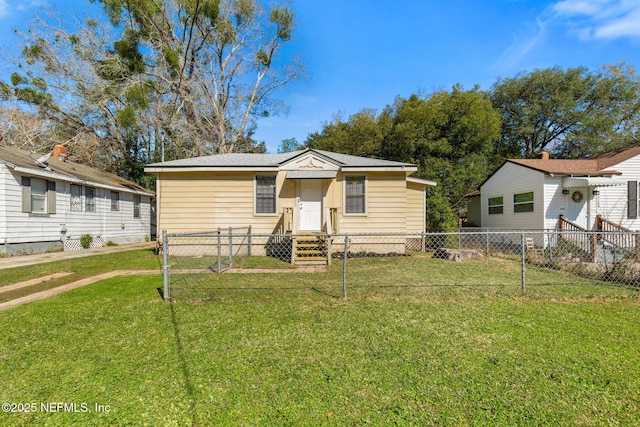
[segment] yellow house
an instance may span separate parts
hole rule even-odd
[[[410,177],[418,168],[413,164],[354,156],[312,149],[281,154],[234,153],[191,158],[147,165],[144,170],[157,176],[157,229],[178,232],[210,230],[219,227],[251,226],[254,234],[295,234],[396,233],[422,233],[425,228],[425,189],[437,185],[432,181]]]

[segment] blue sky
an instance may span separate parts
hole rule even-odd
[[[500,77],[512,77],[519,72],[558,66],[563,68],[584,66],[594,71],[606,64],[623,62],[640,68],[640,0],[406,0],[402,1],[376,0],[289,0],[296,15],[296,33],[287,50],[299,53],[307,65],[308,79],[291,84],[276,94],[289,108],[289,114],[259,120],[255,139],[266,141],[269,152],[275,152],[283,139],[295,137],[301,143],[312,132],[321,130],[324,123],[339,115],[345,118],[365,108],[379,111],[399,96],[406,97],[413,93],[428,93],[440,89],[448,89],[458,83],[470,90],[475,84],[486,90]],[[23,0],[18,6],[11,0],[0,0],[0,33],[2,49],[11,48],[15,41],[10,28],[22,26],[38,7],[50,4],[64,12],[82,16],[91,10],[86,0],[66,1]]]

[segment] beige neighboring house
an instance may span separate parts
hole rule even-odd
[[[151,164],[144,170],[157,176],[157,216],[158,231],[181,232],[211,230],[217,228],[252,226],[252,234],[295,234],[394,233],[420,233],[424,231],[426,218],[425,189],[435,186],[436,182],[410,177],[418,168],[413,164],[361,157],[311,149],[281,154],[261,154],[237,153],[216,155]]]

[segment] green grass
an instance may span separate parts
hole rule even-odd
[[[51,288],[105,272],[122,269],[157,269],[161,272],[162,264],[162,259],[153,253],[151,249],[136,250],[120,252],[44,263],[25,267],[12,268],[0,270],[0,289],[5,285],[21,282],[32,279],[49,275],[58,272],[69,272],[74,274],[59,279],[53,280],[12,291],[0,293],[0,302],[6,301]]]
[[[522,295],[521,265],[519,261],[494,257],[483,261],[456,263],[432,258],[428,255],[415,254],[410,257],[348,259],[347,264],[347,294],[349,298],[366,299],[397,299],[410,298],[429,301],[464,298],[485,298],[494,296],[517,297]],[[239,280],[237,275],[225,274],[212,279],[210,274],[172,274],[172,298],[178,302],[197,303],[203,301],[241,301],[246,297],[250,301],[256,298],[275,298],[296,295],[303,289],[338,298],[343,297],[343,260],[334,260],[326,273],[297,275],[292,277],[288,274],[248,275]],[[526,295],[531,298],[605,298],[623,295],[638,296],[637,288],[624,287],[610,283],[584,279],[566,272],[547,269],[526,265]],[[264,267],[259,263],[260,257],[253,257],[251,267]],[[267,264],[280,263],[279,261],[262,258]],[[274,269],[280,266],[268,265]]]
[[[3,402],[69,402],[110,405],[110,413],[66,413],[0,414],[0,425],[310,425],[638,425],[640,421],[640,327],[640,299],[635,289],[590,282],[552,271],[528,269],[527,295],[521,295],[519,265],[504,259],[458,264],[421,257],[393,259],[348,260],[349,300],[342,299],[342,263],[336,260],[326,274],[227,274],[202,276],[191,289],[178,289],[173,303],[162,302],[156,289],[163,285],[160,275],[115,278],[0,313],[0,397]],[[125,256],[135,265],[142,261]]]

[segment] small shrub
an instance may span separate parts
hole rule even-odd
[[[118,244],[110,240],[106,242],[105,246],[118,246]]]
[[[82,247],[82,248],[87,249],[90,247],[92,240],[93,242],[93,237],[89,234],[85,234],[80,237],[80,243]]]

